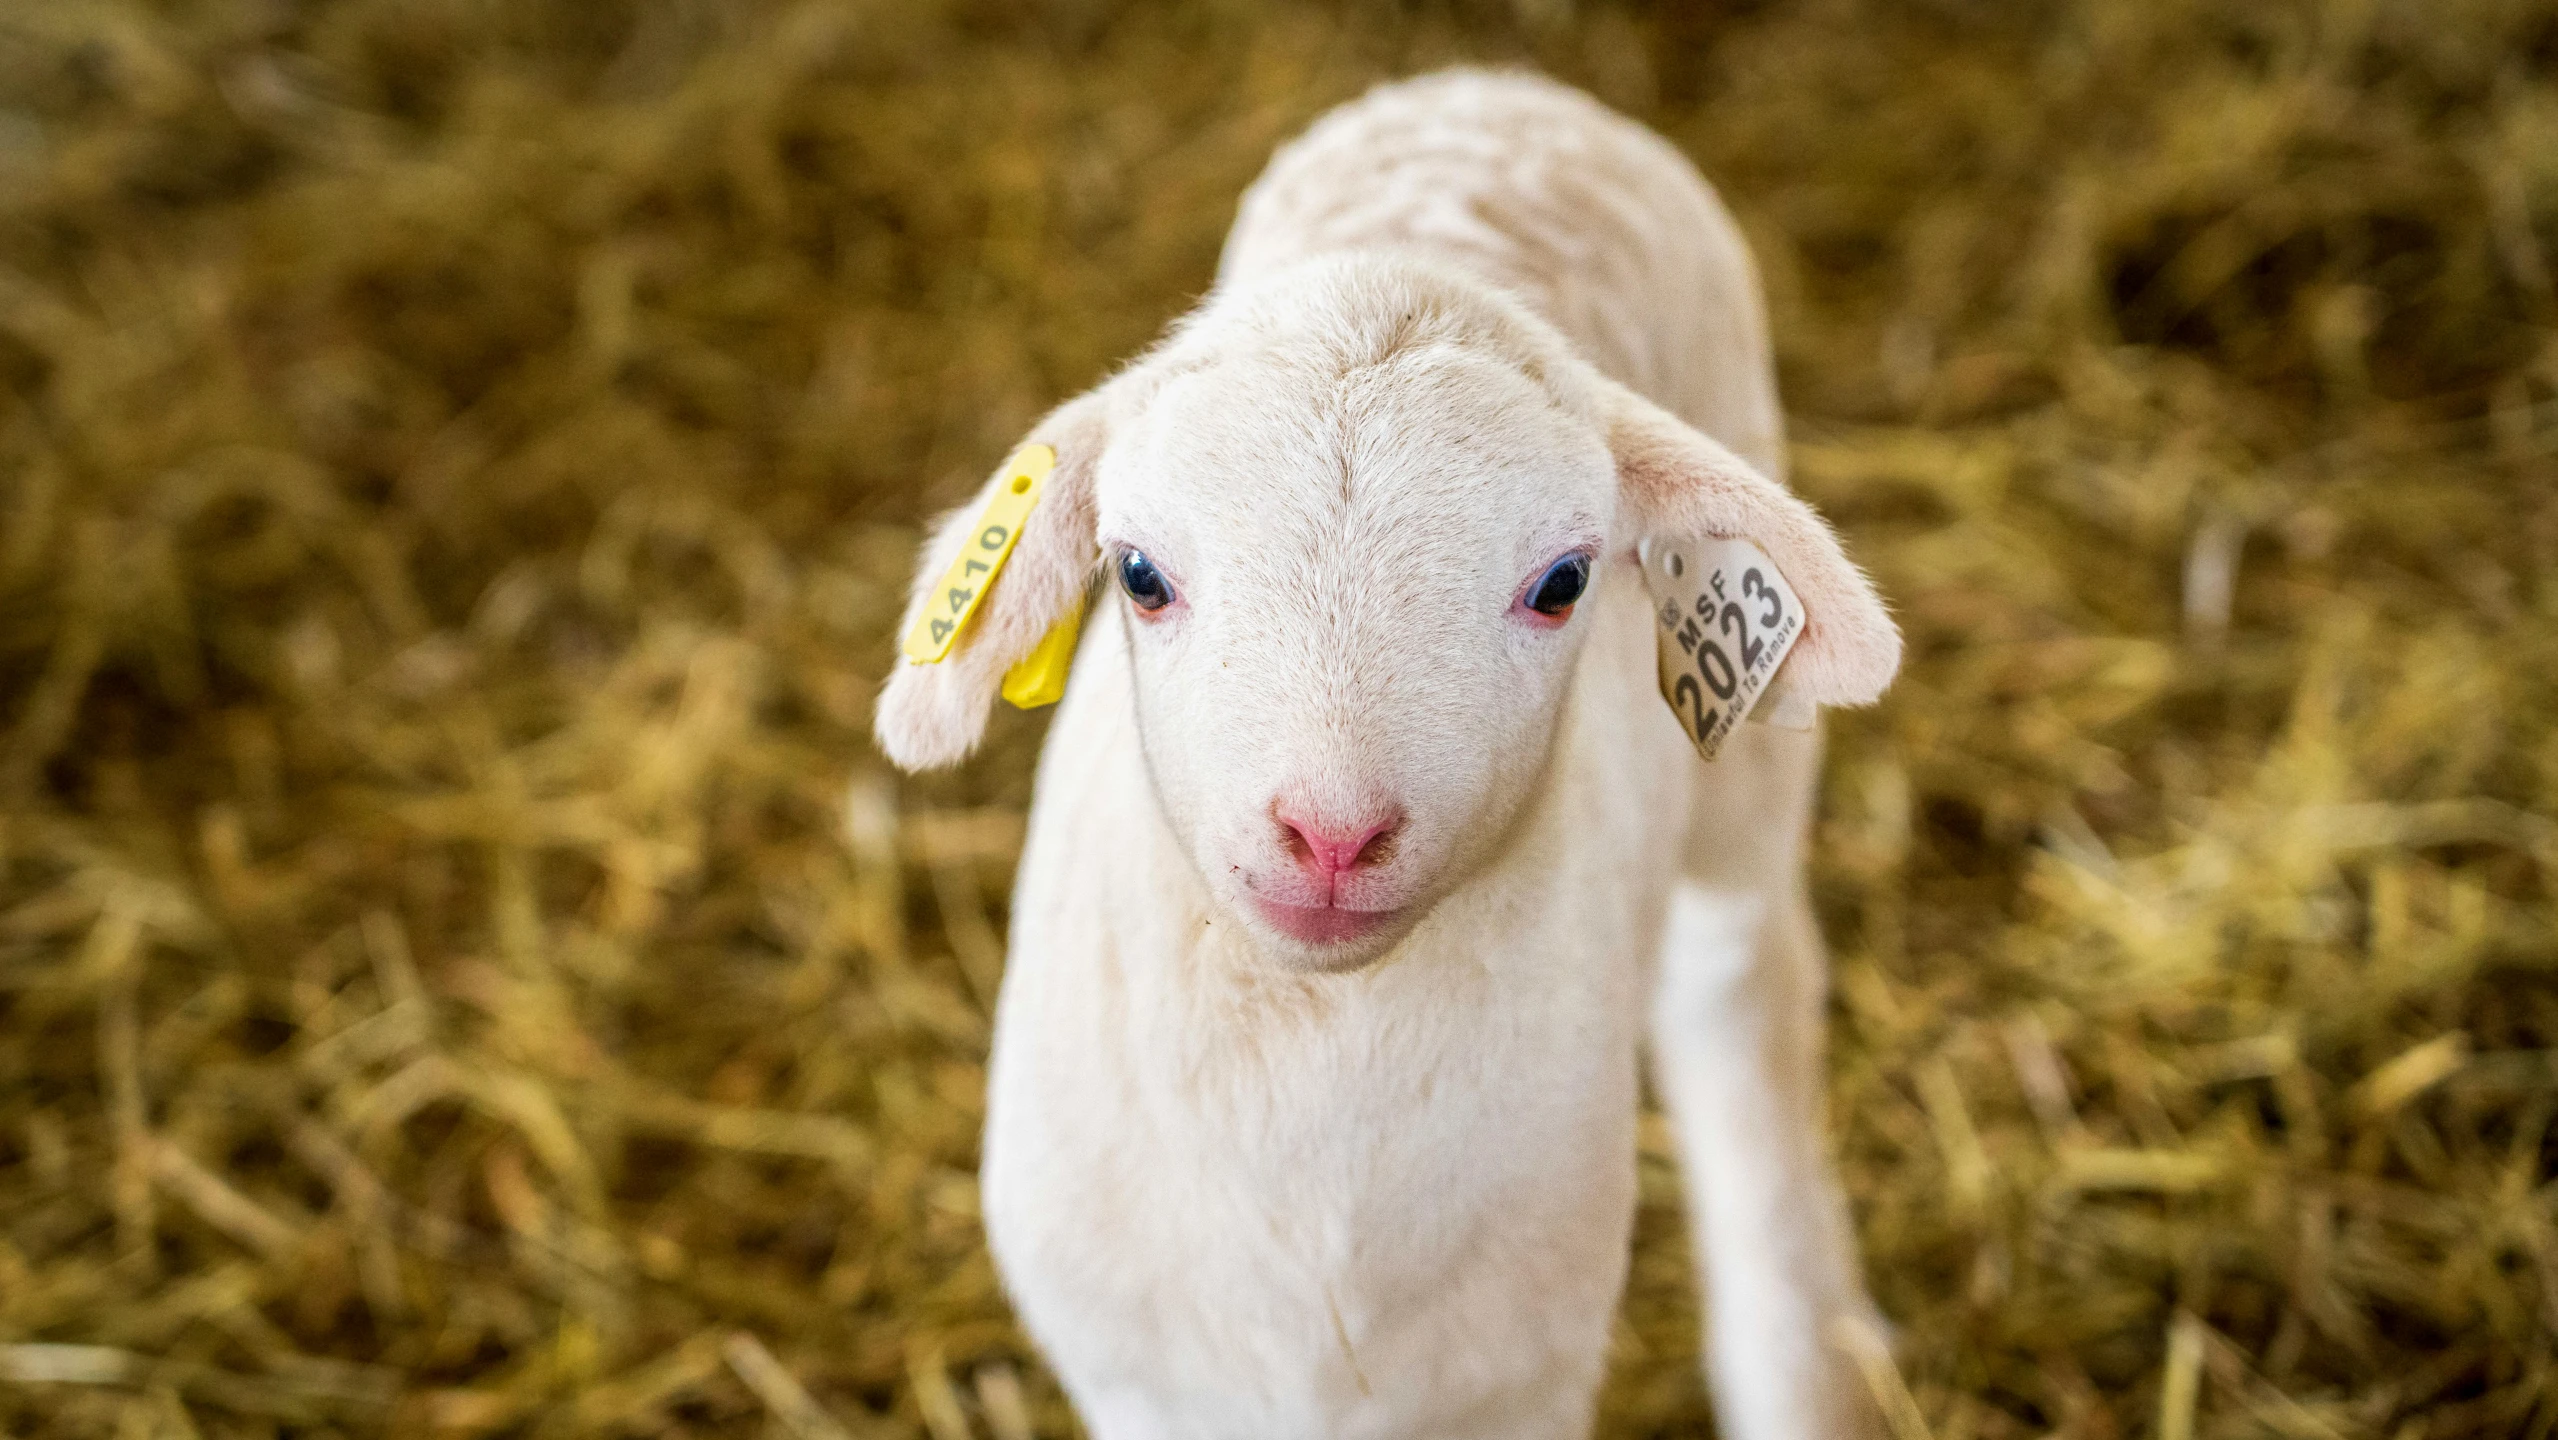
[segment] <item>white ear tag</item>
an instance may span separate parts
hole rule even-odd
[[[1659,689],[1704,759],[1712,760],[1730,733],[1769,694],[1771,681],[1803,630],[1804,617],[1799,600],[1777,567],[1747,539],[1703,537],[1679,539],[1646,538],[1637,551],[1654,608]],[[1765,719],[1787,728],[1808,728],[1818,709],[1779,685]]]

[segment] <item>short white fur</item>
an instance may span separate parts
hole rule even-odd
[[[998,1015],[982,1173],[988,1236],[1018,1310],[1099,1440],[1219,1437],[1568,1437],[1586,1434],[1624,1268],[1633,1206],[1638,1054],[1648,1020],[1656,1076],[1677,1127],[1713,1314],[1708,1352],[1725,1433],[1742,1440],[1866,1434],[1873,1415],[1833,1329],[1871,1317],[1820,1134],[1822,950],[1802,889],[1818,736],[1749,725],[1706,767],[1654,691],[1651,622],[1632,551],[1644,534],[1746,535],[1785,571],[1810,619],[1784,674],[1820,704],[1870,703],[1898,666],[1898,631],[1827,525],[1782,487],[1781,423],[1756,280],[1737,228],[1692,167],[1662,140],[1571,90],[1525,76],[1459,71],[1386,87],[1334,112],[1281,152],[1246,196],[1213,293],[1160,347],[1032,429],[1060,461],[1008,567],[946,662],[898,666],[880,700],[879,742],[910,769],[957,762],[977,744],[1000,676],[1124,552],[1142,551],[1179,597],[1152,615],[1103,588],[1042,759]],[[1543,568],[1572,552],[1595,556],[1589,592],[1558,626],[1518,603]],[[1324,878],[1292,844],[1290,824],[1352,835],[1391,822],[1374,859]],[[1311,938],[1273,916],[1329,905],[1363,929]],[[972,506],[927,545],[917,583],[928,586],[966,535]]]

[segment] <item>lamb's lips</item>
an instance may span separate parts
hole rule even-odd
[[[1304,906],[1257,898],[1253,901],[1260,914],[1279,930],[1300,941],[1313,944],[1332,944],[1363,938],[1389,923],[1397,912],[1393,910],[1364,910],[1331,905]]]

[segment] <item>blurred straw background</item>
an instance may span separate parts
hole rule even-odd
[[[1913,660],[1885,706],[1836,720],[1816,883],[1837,952],[1834,1117],[1874,1281],[1904,1351],[1874,1370],[1901,1437],[2547,1437],[2558,1415],[2558,11],[2524,0],[1990,0],[1133,5],[1103,0],[20,0],[0,16],[0,1431],[39,1436],[493,1435],[1066,1436],[1073,1422],[1007,1316],[981,1245],[972,1169],[1006,892],[1040,721],[1006,712],[981,763],[922,783],[891,777],[864,732],[920,520],[962,495],[1043,407],[1099,377],[1204,288],[1235,196],[1279,139],[1375,79],[1462,58],[1537,64],[1660,126],[1721,182],[1755,241],[1774,303],[1803,488],[1840,521],[1904,614]],[[1707,1433],[1674,1174],[1655,1123],[1605,1436]]]

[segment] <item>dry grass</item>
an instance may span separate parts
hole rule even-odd
[[[918,518],[958,497],[1038,410],[1141,343],[1206,282],[1233,196],[1278,138],[1372,78],[1462,55],[1533,59],[1661,125],[1723,181],[1759,245],[1777,306],[1803,486],[1841,520],[1904,611],[1914,660],[1887,705],[1837,724],[1817,883],[1838,954],[1835,1117],[1876,1288],[1904,1335],[1900,1415],[1940,1436],[2546,1436],[2558,1420],[2558,314],[2558,20],[2527,1],[1773,1],[1724,18],[1548,0],[1378,10],[1017,0],[851,6],[485,0],[35,1],[0,20],[0,1429],[22,1435],[517,1434],[1063,1435],[1069,1422],[996,1297],[971,1179],[987,1012],[1037,720],[1007,716],[985,761],[952,780],[892,780],[863,736]],[[1606,1435],[1696,1434],[1705,1423],[1671,1168],[1655,1143]]]

